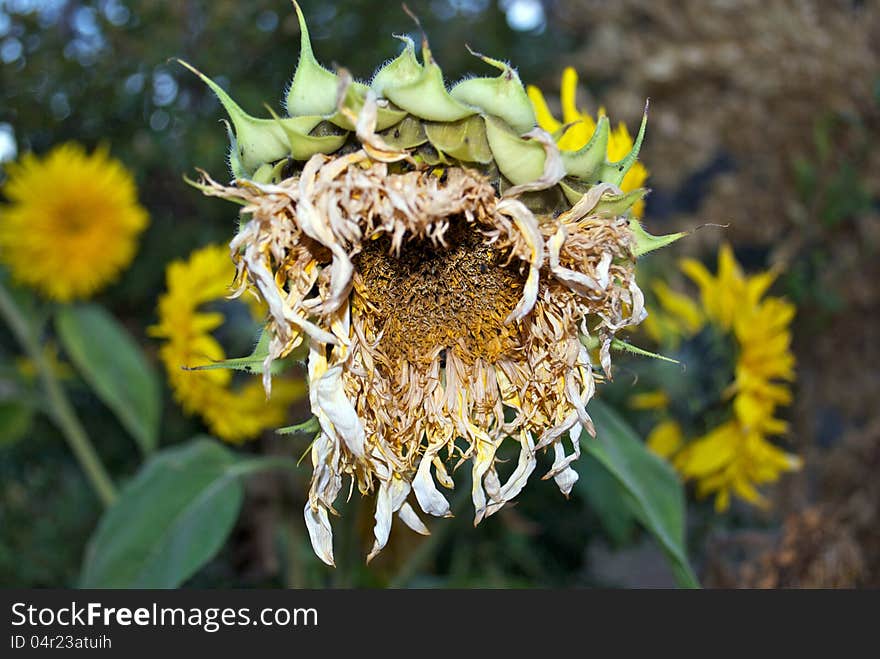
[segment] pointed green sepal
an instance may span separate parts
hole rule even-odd
[[[675,364],[681,364],[678,360],[656,353],[645,350],[615,337],[611,342],[611,348],[622,351]]]
[[[414,41],[407,36],[393,35],[398,39],[404,42],[405,47],[399,56],[382,67],[375,74],[370,85],[379,98],[388,98],[385,94],[386,89],[409,84],[418,80],[423,71],[423,67],[416,58]]]
[[[286,175],[286,171],[289,167],[290,159],[283,159],[274,164],[268,163],[260,167],[250,179],[253,183],[266,184],[278,184],[290,174]]]
[[[646,102],[645,109],[639,131],[632,148],[628,154],[618,162],[612,163],[605,163],[602,167],[600,176],[600,180],[619,186],[630,169],[634,165],[638,158],[639,153],[645,134],[648,115],[648,106]]]
[[[262,164],[285,157],[289,150],[284,132],[274,120],[253,117],[245,112],[222,87],[187,62],[177,59],[180,64],[195,74],[207,84],[218,98],[229,116],[234,127],[236,147],[238,154],[236,166],[246,173],[253,172]]]
[[[492,162],[493,156],[486,134],[486,125],[480,116],[476,115],[456,122],[440,123],[433,123],[429,122],[425,124],[425,131],[427,138],[435,148],[448,156],[460,161],[485,164]]]
[[[433,59],[427,40],[423,37],[422,46],[423,68],[418,77],[405,83],[394,85],[384,81],[383,88],[384,97],[414,116],[431,121],[456,121],[475,114],[474,110],[453,98],[446,88],[441,69]]]
[[[320,431],[320,425],[316,417],[312,417],[302,423],[276,429],[275,433],[284,435],[295,434],[314,434]]]
[[[265,163],[259,166],[248,179],[256,183],[265,184],[271,183],[274,167],[273,163]],[[280,161],[281,165],[285,161]]]
[[[251,373],[258,373],[262,371],[263,364],[269,353],[270,334],[264,330],[261,333],[253,352],[246,357],[227,359],[193,367],[185,367],[185,370],[196,371],[219,370],[236,370]],[[274,374],[282,372],[286,366],[283,360],[274,360],[270,371]]]
[[[655,250],[669,245],[686,236],[690,232],[682,232],[658,236],[651,235],[645,230],[637,218],[631,218],[629,222],[629,226],[635,240],[635,246],[633,252],[635,256],[640,256]]]
[[[289,146],[289,154],[294,160],[303,161],[307,160],[317,153],[329,154],[335,152],[344,144],[348,137],[347,133],[317,136],[309,133],[324,119],[319,116],[306,116],[282,118],[269,108],[269,111],[286,136]]]
[[[226,119],[221,120],[225,127],[230,145],[228,156],[228,162],[231,173],[235,179],[239,179],[246,178],[248,175],[241,161],[241,157],[236,137],[231,125]]]
[[[314,55],[306,22],[299,4],[294,0],[295,7],[301,32],[299,61],[286,97],[286,109],[289,116],[317,115],[329,115],[336,111],[336,98],[339,81],[337,75],[319,64]]]
[[[601,178],[602,168],[606,161],[608,143],[610,134],[609,119],[605,116],[601,116],[598,121],[591,139],[584,147],[576,151],[562,151],[561,154],[567,174],[582,180],[594,183]]]
[[[592,212],[601,217],[618,217],[622,216],[636,203],[645,197],[649,191],[645,188],[640,188],[635,190],[621,194],[613,194],[607,193],[602,196]]]
[[[543,175],[546,155],[544,148],[539,141],[523,139],[516,134],[502,121],[492,116],[484,117],[486,128],[486,136],[495,161],[501,173],[515,185],[527,183],[540,179]]]
[[[355,116],[359,115],[364,105],[366,93],[370,88],[358,82],[352,82],[348,87],[342,103],[343,107],[351,111]],[[378,105],[377,112],[376,131],[384,130],[402,121],[407,115],[406,111],[393,107]],[[348,117],[340,111],[337,106],[337,111],[328,117],[329,122],[345,130],[352,131],[356,128]],[[381,101],[387,105],[387,101]]]
[[[428,141],[424,123],[418,119],[409,115],[396,125],[379,134],[384,142],[389,146],[395,149],[401,150],[406,149],[412,149],[421,145]]]
[[[470,53],[503,72],[496,78],[472,78],[461,81],[450,90],[450,95],[463,103],[477,108],[483,113],[494,115],[500,118],[512,127],[519,135],[527,132],[536,126],[536,119],[532,105],[515,69],[505,62],[487,57],[468,48]]]
[[[640,188],[629,192],[618,194],[614,194],[606,191],[591,211],[591,215],[596,215],[602,217],[619,217],[623,215],[636,203],[647,195],[648,189]],[[559,185],[569,203],[575,205],[593,186],[588,184],[584,184],[580,181],[570,179],[561,181]]]
[[[562,190],[566,199],[572,206],[577,203],[590,187],[589,185],[585,185],[578,181],[570,179],[566,180],[564,180],[559,182],[559,186]]]

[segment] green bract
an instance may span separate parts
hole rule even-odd
[[[305,19],[299,6],[295,3],[301,30],[299,61],[285,100],[286,116],[280,116],[270,109],[268,118],[251,117],[216,83],[185,62],[180,62],[207,82],[230,116],[230,167],[234,177],[264,183],[280,180],[283,171],[289,175],[315,154],[332,154],[351,143],[358,148],[353,117],[358,117],[370,92],[376,95],[376,131],[388,147],[408,151],[417,165],[466,165],[499,180],[499,190],[536,182],[545,172],[547,149],[530,134],[537,126],[534,111],[518,75],[508,63],[471,51],[478,58],[501,73],[495,77],[468,77],[448,89],[441,69],[433,58],[426,38],[422,37],[420,62],[412,38],[397,35],[404,45],[401,54],[378,69],[369,85],[359,81],[344,85],[341,74],[325,69],[315,58]],[[552,189],[532,196],[535,209],[551,209],[559,200],[574,204],[593,186],[602,182],[618,186],[636,161],[646,129],[647,107],[633,150],[618,162],[608,162],[609,121],[601,116],[592,139],[580,151],[560,153],[565,175]],[[648,192],[642,189],[623,194],[605,193],[598,208],[608,214],[621,215]]]

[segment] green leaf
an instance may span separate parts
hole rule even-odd
[[[575,485],[598,516],[604,530],[616,546],[622,546],[632,539],[636,519],[626,500],[626,492],[604,466],[591,455],[587,454],[583,457],[581,465],[578,470],[581,476]]]
[[[677,583],[682,587],[697,588],[699,583],[687,560],[684,538],[685,497],[682,485],[676,474],[667,463],[652,453],[618,414],[600,401],[594,399],[590,404],[589,410],[597,431],[596,440],[583,432],[581,439],[585,451],[596,459],[621,486],[632,512],[659,543],[669,562]]]
[[[89,544],[79,586],[86,588],[172,588],[180,585],[215,555],[224,543],[237,518],[243,497],[241,476],[266,467],[295,466],[293,460],[274,458],[240,459],[231,451],[211,438],[197,438],[183,445],[164,450],[150,459],[121,493],[117,502],[106,512]]]
[[[148,460],[134,478],[122,491],[114,506],[106,511],[89,543],[79,585],[84,588],[173,588],[179,586],[212,558],[223,545],[237,518],[243,498],[242,477],[257,471],[273,468],[296,468],[293,459],[276,457],[242,458],[212,438],[201,437],[158,453]]]
[[[160,387],[158,378],[151,364],[147,361],[140,348],[123,327],[101,306],[91,305],[69,306],[61,308],[56,317],[56,328],[60,339],[70,359],[98,397],[112,410],[125,428],[137,442],[145,455],[152,453],[157,446],[160,415]]]

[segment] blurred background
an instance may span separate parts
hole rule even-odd
[[[770,504],[764,509],[736,502],[722,515],[688,488],[688,552],[704,587],[880,587],[880,417],[876,397],[880,387],[880,3],[875,0],[570,0],[408,0],[431,39],[432,50],[450,82],[479,69],[464,46],[514,63],[523,81],[541,88],[558,117],[561,72],[569,65],[579,73],[578,105],[594,116],[600,106],[635,132],[647,97],[651,115],[641,158],[650,172],[644,223],[655,235],[710,225],[651,257],[650,271],[676,283],[678,258],[690,255],[713,267],[720,243],[729,242],[745,272],[779,269],[772,293],[796,304],[793,332],[797,374],[793,402],[778,413],[789,422],[784,448],[802,457],[804,466],[764,490]],[[180,56],[213,77],[255,114],[266,103],[277,107],[297,61],[299,30],[291,6],[283,0],[0,0],[0,162],[75,139],[90,150],[102,144],[132,172],[150,220],[130,269],[98,297],[157,364],[157,340],[148,337],[169,263],[204,245],[228,242],[237,218],[226,202],[205,198],[183,182],[198,167],[224,178],[227,143],[220,105],[199,80],[168,59]],[[338,570],[325,570],[304,543],[301,513],[311,469],[304,465],[298,473],[263,477],[248,483],[242,512],[223,548],[186,583],[192,586],[670,586],[673,579],[654,541],[632,524],[612,529],[583,491],[564,502],[552,484],[534,479],[517,504],[474,529],[465,513],[426,541],[398,528],[384,553],[368,568],[362,565],[373,513],[355,497],[343,513],[357,522],[340,528]],[[3,401],[0,412],[0,585],[24,588],[77,584],[84,548],[102,511],[58,431],[41,414],[23,415]],[[360,0],[302,0],[317,57],[327,65],[344,65],[363,80],[400,49],[391,33],[415,33],[412,22],[395,3]],[[74,376],[65,386],[109,470],[123,482],[138,467],[139,455],[101,403]],[[169,447],[204,430],[198,417],[184,414],[164,384],[160,445]],[[620,354],[609,400],[625,415],[627,394],[638,387],[640,357]],[[299,457],[309,442],[265,433],[239,450]],[[6,327],[0,326],[1,378],[22,377],[18,346]],[[306,404],[291,410],[290,423],[307,418]],[[586,481],[593,468],[585,457],[579,469]],[[689,377],[688,371],[672,367],[667,378]],[[632,413],[642,436],[651,426]]]

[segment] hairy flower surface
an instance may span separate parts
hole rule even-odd
[[[166,269],[167,292],[160,297],[158,308],[159,322],[149,330],[151,335],[164,340],[159,352],[176,399],[187,412],[200,414],[213,434],[225,440],[236,443],[252,438],[264,430],[284,424],[286,411],[290,403],[306,394],[301,381],[282,378],[276,384],[273,397],[268,402],[259,380],[251,380],[238,387],[233,387],[233,374],[228,370],[217,369],[190,371],[184,369],[216,364],[227,357],[222,346],[212,334],[226,319],[221,311],[205,309],[206,305],[223,301],[228,297],[235,270],[225,246],[207,246],[193,252],[188,259],[174,262]],[[266,309],[261,304],[251,304],[253,315],[261,318]]]
[[[657,341],[674,349],[699,341],[708,357],[702,367],[715,365],[711,355],[720,353],[720,372],[729,367],[731,379],[721,382],[720,399],[708,401],[715,407],[722,406],[726,413],[719,423],[707,431],[688,440],[668,395],[661,391],[643,393],[632,400],[634,407],[660,409],[662,419],[648,437],[648,444],[657,453],[669,459],[685,478],[696,481],[699,496],[714,494],[718,511],[728,508],[732,493],[753,504],[763,505],[765,501],[755,486],[778,480],[782,473],[801,467],[800,459],[779,449],[768,438],[787,432],[787,423],[775,417],[777,408],[790,403],[792,398],[790,383],[795,379],[790,327],[796,307],[779,297],[763,297],[777,274],[771,270],[751,276],[744,275],[729,246],[724,245],[719,253],[717,274],[710,273],[701,262],[690,259],[682,261],[682,271],[699,286],[700,302],[674,291],[661,282],[653,287],[662,311],[651,316],[644,326]],[[713,350],[712,345],[731,343],[731,352]],[[711,383],[703,388],[712,393],[715,389]],[[695,375],[695,381],[706,383]]]
[[[19,162],[8,165],[9,177],[1,190],[10,203],[0,207],[0,261],[8,267],[16,280],[35,289],[48,298],[63,302],[88,297],[116,279],[132,260],[136,250],[136,240],[148,223],[148,215],[138,202],[134,179],[119,161],[111,158],[104,148],[89,154],[78,144],[68,143],[55,148],[42,158],[26,153]]]
[[[264,385],[270,391],[272,362],[307,347],[311,407],[320,429],[311,447],[313,475],[305,517],[313,546],[320,559],[333,564],[330,513],[343,486],[376,496],[373,556],[386,544],[394,514],[417,532],[428,533],[415,508],[436,516],[450,516],[450,504],[438,487],[452,488],[457,467],[469,463],[476,524],[519,494],[537,465],[537,452],[550,449],[554,460],[546,473],[567,496],[578,476],[570,465],[578,457],[581,429],[595,433],[586,408],[599,378],[610,375],[610,351],[615,332],[644,319],[643,297],[633,277],[636,256],[671,239],[649,237],[627,211],[646,191],[623,192],[618,186],[635,163],[645,125],[630,152],[609,163],[605,142],[562,153],[548,133],[537,126],[533,109],[515,71],[505,63],[477,55],[501,75],[466,79],[449,90],[424,38],[420,62],[409,38],[401,55],[381,68],[368,86],[316,64],[302,14],[300,61],[287,96],[287,116],[259,120],[244,113],[221,88],[204,76],[230,115],[232,184],[224,185],[203,174],[201,190],[242,204],[240,230],[230,244],[240,292],[255,290],[268,305],[268,353],[264,365]],[[508,442],[519,448],[516,464],[501,465],[497,454]],[[599,344],[599,365],[594,365],[585,345]]]
[[[584,147],[596,135],[597,121],[588,113],[578,108],[576,98],[578,75],[574,68],[568,66],[563,72],[560,95],[560,102],[562,110],[562,122],[558,121],[550,110],[543,94],[539,88],[531,85],[527,86],[527,92],[535,110],[538,125],[555,136],[559,149],[567,151],[576,151]],[[607,133],[607,155],[609,160],[614,161],[624,158],[632,149],[634,142],[624,122],[619,122],[617,128]],[[628,192],[639,189],[644,185],[649,173],[642,163],[636,162],[629,170],[619,186],[623,191]],[[631,213],[636,217],[642,217],[644,210],[644,201],[640,199],[632,206]],[[599,108],[598,115],[600,120],[605,117],[605,108]]]

